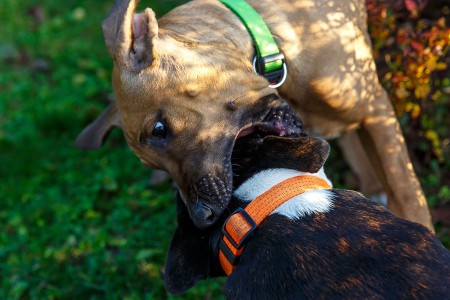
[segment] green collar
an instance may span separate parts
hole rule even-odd
[[[223,4],[229,8],[232,12],[238,16],[249,32],[253,40],[256,50],[256,55],[253,61],[254,71],[265,77],[269,82],[271,88],[276,88],[282,85],[286,79],[287,71],[284,61],[284,56],[280,51],[271,33],[266,24],[258,13],[244,0],[220,0]]]

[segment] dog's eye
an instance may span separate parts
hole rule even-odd
[[[152,136],[156,137],[157,138],[165,138],[167,134],[167,129],[165,125],[160,121],[158,121],[155,125],[152,131]]]
[[[139,140],[142,144],[150,147],[163,148],[166,146],[170,138],[173,134],[165,119],[160,117],[153,122],[147,124],[148,127],[143,130]]]

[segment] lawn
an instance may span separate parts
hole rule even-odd
[[[112,1],[58,1],[16,0],[3,0],[0,9],[0,167],[0,299],[221,299],[220,287],[223,280],[211,280],[203,282],[182,297],[168,296],[164,289],[162,275],[166,250],[175,226],[175,211],[171,183],[149,188],[151,170],[145,168],[128,148],[119,130],[115,130],[101,150],[84,152],[75,148],[74,141],[79,132],[100,113],[113,98],[110,81],[112,65],[103,42],[100,24],[112,5]],[[440,158],[433,156],[429,140],[414,134],[418,125],[406,115],[401,118],[415,166],[432,207],[439,207],[450,204],[450,189],[444,185],[450,172],[448,141]],[[353,180],[336,150],[327,166],[342,175],[336,181],[351,187]],[[181,1],[143,1],[139,7],[152,6],[159,17]],[[436,127],[448,129],[448,93],[446,105],[440,104],[441,116]],[[437,223],[439,236],[448,248],[450,244],[449,229]]]

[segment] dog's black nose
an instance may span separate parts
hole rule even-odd
[[[191,214],[192,219],[195,225],[200,229],[205,229],[213,224],[216,220],[217,219],[212,209],[205,204],[205,203],[200,200],[199,200],[192,205]]]

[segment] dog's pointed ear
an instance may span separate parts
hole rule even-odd
[[[182,201],[179,195],[177,195],[178,225],[169,247],[164,277],[166,290],[171,294],[179,294],[184,292],[195,285],[199,281],[208,277],[210,265],[209,256],[209,235],[207,231],[201,230],[196,227],[190,218],[186,207]]]
[[[109,15],[102,23],[102,27],[104,35],[105,43],[109,53],[116,63],[121,67],[127,66],[132,68],[133,70],[138,71],[151,65],[154,58],[152,45],[158,34],[158,24],[154,13],[150,8],[146,8],[144,12],[135,14],[134,12],[139,1],[137,0],[117,0]]]
[[[114,127],[120,127],[120,118],[118,110],[115,102],[112,102],[100,115],[79,134],[76,140],[76,146],[81,149],[86,150],[91,150],[100,148],[103,145],[104,141]]]
[[[316,173],[322,168],[329,154],[330,148],[329,143],[320,138],[315,137],[286,138],[274,136],[267,136],[264,140],[262,145],[258,151],[258,157],[256,161],[260,162],[260,169],[273,168],[284,168],[296,169],[303,172]]]

